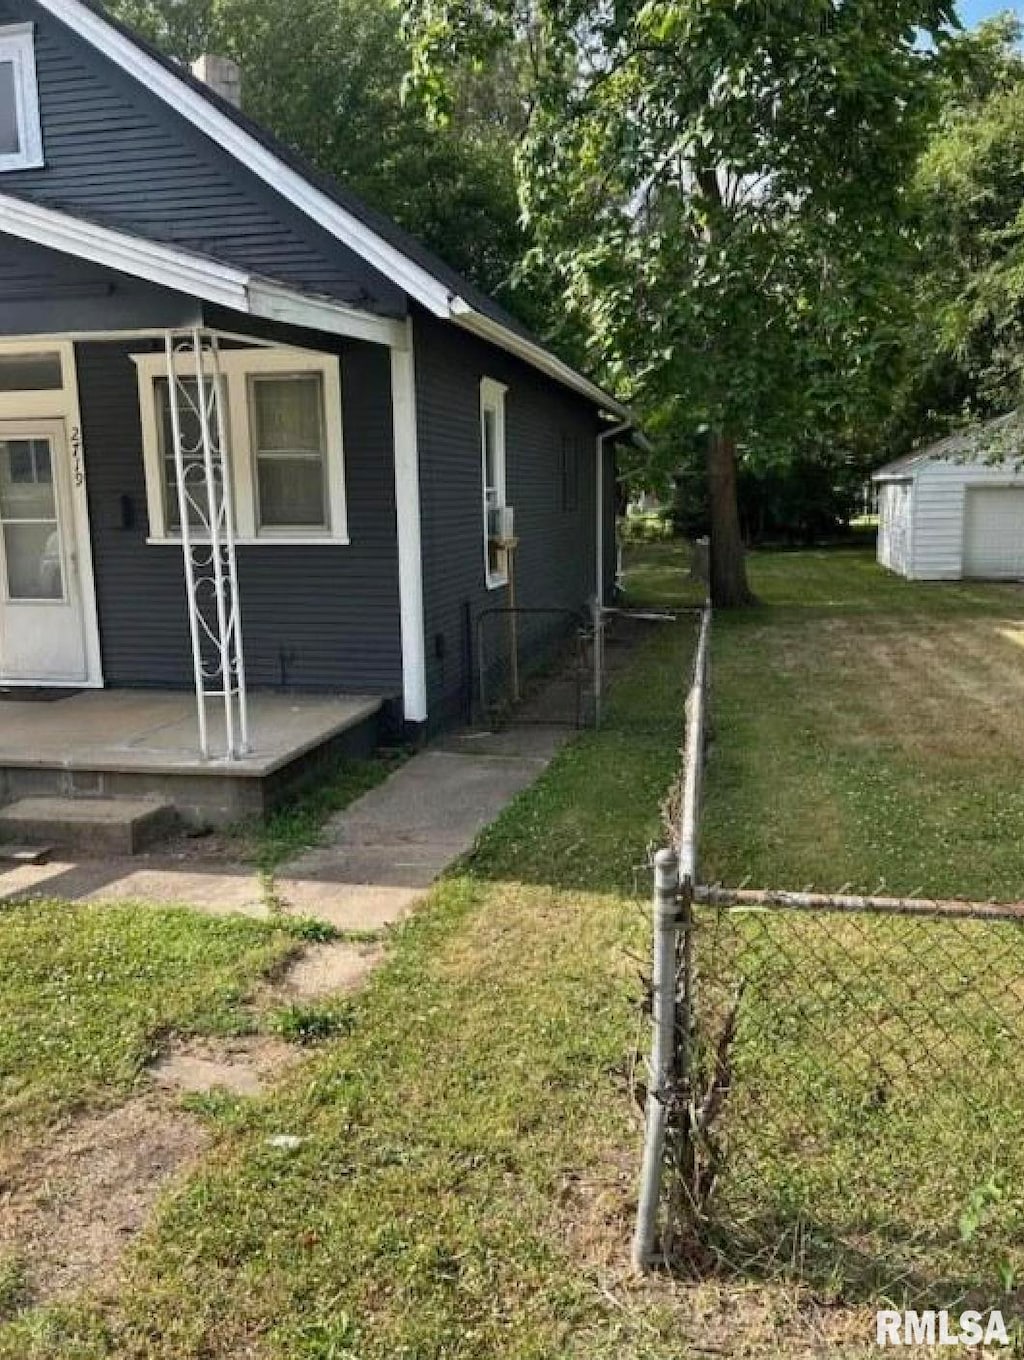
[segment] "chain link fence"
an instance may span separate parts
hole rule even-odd
[[[925,1297],[947,1303],[965,1296],[987,1307],[1024,1279],[1024,920],[976,918],[937,912],[803,910],[778,906],[697,907],[693,907],[690,976],[678,978],[694,1017],[686,1040],[688,1075],[681,1074],[688,1109],[677,1111],[685,1150],[668,1193],[677,1210],[670,1251],[699,1253],[743,1271],[786,1270],[822,1291],[866,1297]]]
[[[690,691],[683,780],[671,812],[676,850],[660,852],[656,863],[654,964],[650,996],[653,1042],[645,1091],[646,1139],[633,1261],[643,1269],[660,1262],[698,1273],[723,1269],[754,1279],[786,1277],[812,1288],[819,1298],[1002,1309],[1024,1313],[1024,907],[709,887],[698,878],[699,811],[711,689],[709,610]]]

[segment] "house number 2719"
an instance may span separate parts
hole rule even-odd
[[[70,433],[70,445],[74,484],[77,489],[84,485],[84,472],[82,460],[82,442],[80,428],[74,425]]]

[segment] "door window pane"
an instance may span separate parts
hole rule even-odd
[[[0,445],[0,517],[4,520],[30,520],[55,519],[56,515],[50,446],[48,440],[28,440],[3,441]]]
[[[4,523],[3,528],[7,575],[8,598],[12,600],[59,600],[63,598],[63,589],[59,529],[55,520],[48,523]]]
[[[14,439],[0,442],[0,532],[3,542],[8,598],[14,600],[47,600],[63,598],[60,540],[53,475],[51,447],[48,439]]]
[[[0,61],[0,155],[9,155],[18,154],[20,147],[16,90],[16,75],[13,61]]]
[[[253,450],[255,456],[258,524],[262,528],[328,528],[325,422],[323,384],[320,374],[252,378],[250,382]]]

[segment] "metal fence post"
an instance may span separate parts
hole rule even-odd
[[[592,602],[594,682],[594,724],[596,728],[601,728],[603,713],[604,669],[604,609],[599,598],[595,598]]]
[[[655,1258],[669,1097],[673,1078],[676,983],[676,945],[679,920],[678,911],[679,866],[675,851],[663,848],[656,854],[653,902],[654,934],[654,963],[652,985],[652,1019],[653,1037],[645,1115],[645,1136],[638,1211],[632,1254],[634,1269],[646,1270]]]

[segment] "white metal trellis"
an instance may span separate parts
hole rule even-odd
[[[217,337],[196,328],[185,334],[165,333],[169,404],[196,693],[200,752],[203,759],[237,760],[250,751],[247,696],[239,596],[229,438]],[[210,700],[222,701],[224,717],[224,749],[213,750],[208,709]]]

